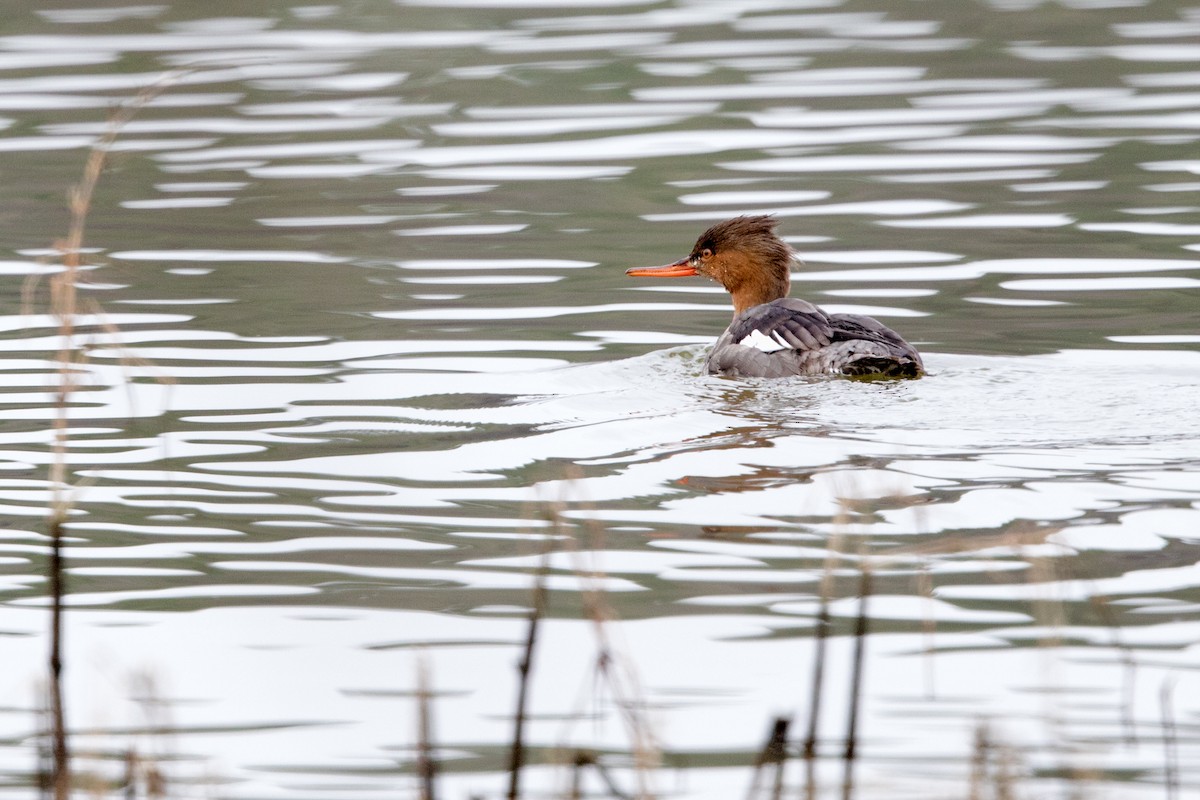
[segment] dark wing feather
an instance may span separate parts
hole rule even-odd
[[[855,314],[832,314],[830,318],[830,323],[834,331],[833,340],[840,341],[855,339],[874,341],[906,348],[911,347],[897,333],[875,319],[868,316]]]
[[[797,298],[783,298],[751,308],[738,317],[729,328],[728,333],[731,342],[740,343],[756,331],[766,336],[787,344],[790,348],[798,350],[815,350],[828,345],[833,340],[834,330],[830,324],[830,318],[817,306]]]
[[[714,374],[751,377],[774,377],[823,374],[874,375],[893,377],[919,377],[924,370],[919,354],[897,334],[873,318],[854,314],[827,314],[815,305],[796,298],[784,298],[751,308],[737,317],[711,350],[706,361],[707,370]]]

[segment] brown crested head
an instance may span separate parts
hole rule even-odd
[[[674,263],[658,267],[639,267],[626,270],[626,274],[635,277],[680,277],[704,275],[722,284],[732,297],[736,316],[751,307],[787,296],[790,288],[790,272],[793,254],[791,248],[774,234],[777,220],[769,216],[741,216],[713,225],[699,237],[689,256]]]
[[[769,216],[740,216],[711,226],[698,238],[687,261],[700,273],[722,284],[733,297],[736,315],[755,305],[787,296],[790,289],[790,275],[793,252],[774,232],[779,220]]]

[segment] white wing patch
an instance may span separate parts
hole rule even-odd
[[[768,353],[788,349],[793,349],[791,345],[782,340],[777,334],[768,335],[756,329],[736,343],[740,345],[754,348]]]

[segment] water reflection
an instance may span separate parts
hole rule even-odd
[[[1163,796],[1160,688],[1171,685],[1176,719],[1195,713],[1198,466],[1196,287],[1194,14],[1176,3],[1004,2],[906,12],[833,1],[701,4],[476,0],[389,3],[299,5],[232,19],[180,4],[61,10],[16,3],[0,45],[0,143],[11,204],[0,215],[6,236],[0,446],[0,627],[10,661],[3,794],[28,797],[35,756],[30,683],[44,657],[47,480],[59,338],[44,305],[45,276],[59,270],[64,196],[112,106],[173,68],[186,70],[122,132],[88,222],[87,312],[80,315],[68,461],[79,484],[69,530],[69,690],[79,752],[117,752],[148,728],[129,676],[154,671],[177,733],[165,744],[172,779],[235,796],[393,796],[408,789],[417,654],[430,659],[447,796],[496,793],[511,725],[513,672],[535,573],[545,563],[550,594],[528,738],[539,754],[575,745],[628,753],[618,698],[596,693],[594,626],[582,607],[602,589],[667,758],[659,786],[689,799],[743,795],[765,721],[782,710],[805,714],[819,595],[828,569],[833,620],[820,781],[837,786],[859,570],[875,571],[858,797],[964,796],[975,721],[988,717],[1025,769],[1020,790],[1059,794],[1079,788],[1125,798]],[[720,289],[699,282],[631,287],[620,270],[669,257],[700,221],[771,211],[806,262],[793,273],[794,292],[834,308],[898,317],[929,357],[929,377],[904,384],[727,381],[703,375],[703,349],[730,314]],[[1199,781],[1194,730],[1180,724],[1181,798]],[[536,764],[529,785],[561,794],[562,772]]]

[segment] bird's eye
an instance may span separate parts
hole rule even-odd
[[[709,258],[714,254],[710,248],[704,248],[701,253],[701,257],[705,259]]]

